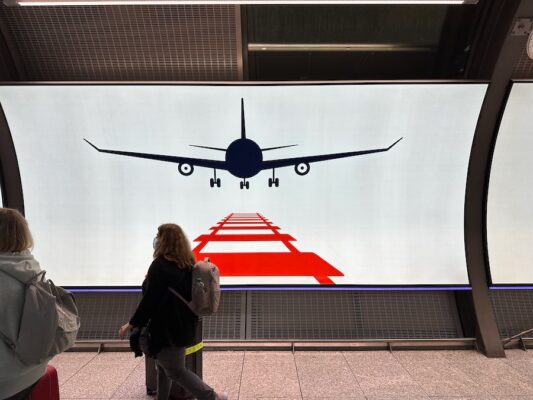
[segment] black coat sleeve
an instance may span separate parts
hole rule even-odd
[[[145,285],[145,290],[142,299],[129,323],[134,326],[145,326],[153,315],[158,305],[161,304],[166,293],[168,285],[163,276],[161,269],[161,265],[155,259],[149,268],[147,277],[144,283]]]

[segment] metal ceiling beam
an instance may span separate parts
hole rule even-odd
[[[0,78],[0,80],[9,81],[13,81],[26,80],[26,76],[25,71],[21,63],[10,35],[9,31],[2,18],[0,18],[0,57],[5,70]],[[0,5],[0,12],[2,11]]]
[[[241,34],[240,36],[241,40],[240,44],[241,48],[241,52],[243,67],[243,71],[242,80],[249,80],[249,64],[248,66],[249,61],[248,52],[249,52],[248,47],[248,21],[247,14],[248,6],[244,5],[240,5],[240,28]]]
[[[244,58],[243,54],[245,50],[243,46],[243,37],[242,39],[243,33],[242,25],[241,6],[239,5],[235,5],[235,23],[236,37],[237,59],[237,71],[238,77],[237,79],[242,81],[244,78]]]
[[[85,6],[130,5],[219,5],[248,4],[267,5],[272,4],[283,5],[306,4],[335,5],[344,4],[367,5],[462,5],[477,4],[479,0],[2,0],[6,6],[27,6],[31,7],[40,6]]]
[[[533,15],[533,0],[497,0],[492,2],[484,27],[478,36],[478,44],[472,55],[467,77],[471,79],[481,79],[491,76],[488,89],[480,113],[475,131],[470,158],[467,179],[465,203],[465,243],[468,272],[472,288],[472,298],[477,324],[477,335],[481,351],[489,357],[505,357],[504,352],[492,305],[488,286],[490,279],[486,242],[486,205],[490,168],[490,158],[510,87],[512,74],[515,65],[526,44],[527,36],[513,36],[512,30],[517,17]]]
[[[13,208],[19,210],[24,216],[24,205],[20,172],[14,145],[8,123],[0,103],[0,184],[2,184],[2,197],[4,207]]]

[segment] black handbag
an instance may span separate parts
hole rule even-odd
[[[131,350],[135,353],[135,357],[139,357],[144,354],[146,357],[155,358],[155,355],[153,351],[152,338],[150,331],[149,324],[142,327],[134,327],[131,332],[129,340],[130,340],[130,346]]]
[[[155,355],[153,351],[152,338],[150,331],[150,326],[148,323],[148,325],[141,328],[139,338],[139,347],[141,350],[145,355],[146,356],[151,358],[155,358]]]

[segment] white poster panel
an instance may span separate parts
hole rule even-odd
[[[514,83],[510,94],[499,130],[492,162],[487,205],[487,240],[492,282],[496,284],[533,284],[533,163],[532,159],[533,149],[533,121],[531,117],[533,106],[533,83]]]
[[[486,88],[486,84],[369,84],[363,85],[277,85],[211,86],[207,85],[35,86],[1,87],[0,99],[10,125],[20,165],[27,217],[36,240],[35,254],[58,284],[74,286],[139,286],[152,259],[152,240],[160,223],[177,223],[185,229],[199,258],[208,255],[221,268],[223,284],[252,285],[444,285],[467,284],[463,228],[466,175],[473,134]]]

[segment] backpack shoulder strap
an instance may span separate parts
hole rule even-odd
[[[182,301],[193,313],[195,313],[193,309],[189,303],[189,302],[186,301],[184,297],[180,295],[177,291],[170,287],[168,287],[168,290]]]

